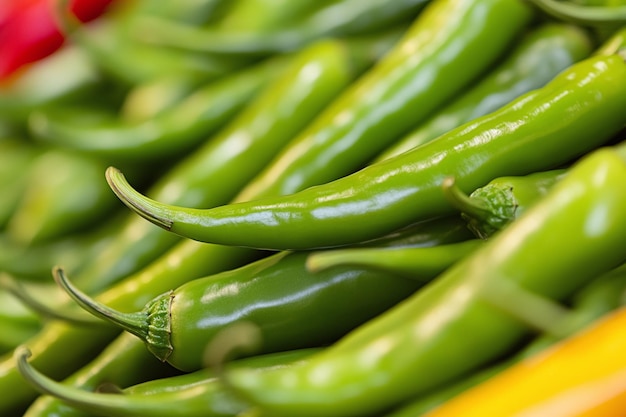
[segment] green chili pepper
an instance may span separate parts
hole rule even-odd
[[[226,127],[207,143],[177,164],[163,176],[150,188],[149,193],[176,201],[182,201],[195,206],[212,206],[228,202],[250,179],[254,177],[291,138],[300,129],[324,107],[328,101],[343,89],[366,64],[362,61],[354,60],[350,50],[341,42],[329,40],[311,46],[294,56],[294,60],[280,78],[271,83]],[[113,280],[136,270],[173,245],[177,239],[151,226],[142,225],[136,218],[130,218],[120,233],[121,237],[76,279],[83,289],[89,289],[82,280],[97,280],[93,285],[100,289]],[[207,182],[212,184],[211,190],[206,187]]]
[[[551,24],[544,24],[526,34],[509,55],[474,86],[431,117],[378,156],[374,162],[390,158],[431,140],[465,123],[496,110],[529,91],[543,86],[565,68],[589,55],[591,51],[591,44],[589,36],[579,28],[567,25]]]
[[[621,266],[597,278],[578,292],[574,298],[573,309],[568,313],[567,322],[563,324],[568,327],[562,333],[569,335],[573,334],[591,324],[603,316],[626,303],[626,266]],[[537,354],[557,341],[552,335],[543,335],[534,340],[511,358],[506,359],[479,371],[449,386],[425,396],[419,397],[413,401],[386,415],[386,417],[413,417],[422,415],[470,388],[492,377],[520,360]]]
[[[408,30],[403,39],[379,62],[336,99],[287,147],[275,158],[271,165],[238,195],[237,201],[249,201],[267,196],[286,195],[316,185],[334,180],[362,168],[376,155],[461,90],[496,60],[508,45],[527,25],[532,16],[526,6],[516,0],[438,0],[428,4]]]
[[[413,296],[357,329],[301,366],[259,374],[252,369],[233,370],[225,375],[229,383],[248,400],[274,415],[348,416],[381,412],[406,400],[448,383],[509,351],[531,332],[530,327],[536,325],[545,327],[554,324],[551,320],[563,318],[551,300],[565,300],[587,282],[626,261],[626,218],[623,214],[626,207],[626,161],[611,149],[601,149],[586,157],[540,201],[516,221],[472,254],[456,264]]]
[[[422,283],[364,269],[338,268],[317,273],[308,272],[305,265],[308,252],[282,252],[243,267],[217,275],[191,281],[150,301],[141,312],[133,313],[121,313],[90,299],[71,284],[60,270],[56,270],[55,279],[85,310],[115,324],[145,341],[149,350],[157,357],[184,371],[201,369],[204,349],[217,332],[229,324],[244,320],[253,322],[261,328],[262,344],[258,353],[264,353],[324,345],[337,339],[350,330],[392,306],[415,291]],[[440,259],[439,270],[446,267],[456,259]]]
[[[349,266],[357,268],[374,269],[422,282],[430,281],[434,277],[441,273],[455,262],[471,253],[481,244],[481,240],[469,240],[461,242],[431,247],[416,247],[358,248],[330,250],[313,253],[307,259],[307,267],[310,271],[315,272],[338,266]]]
[[[102,178],[102,173],[107,167],[101,160],[76,153],[58,149],[52,149],[41,153],[31,164],[25,183],[22,197],[7,225],[7,231],[15,240],[24,244],[30,244],[48,241],[80,231],[95,224],[108,216],[112,216],[118,206],[106,183]]]
[[[390,2],[386,0],[344,0],[328,2],[315,2],[317,10],[299,19],[288,19],[280,24],[275,23],[296,8],[306,8],[307,2],[287,2],[289,11],[280,8],[263,13],[259,18],[256,10],[255,19],[259,23],[251,22],[246,30],[241,22],[238,30],[232,22],[219,25],[200,27],[173,22],[169,19],[146,17],[138,22],[137,37],[148,43],[190,51],[214,54],[221,56],[261,56],[295,50],[321,38],[337,36],[341,37],[359,35],[400,24],[415,17],[430,0],[406,0]],[[228,21],[228,15],[223,20]],[[247,19],[241,16],[237,19]],[[250,5],[250,9],[257,7]]]
[[[468,196],[456,187],[451,178],[444,181],[444,190],[451,204],[461,211],[462,217],[467,221],[469,229],[479,238],[488,238],[522,215],[533,204],[549,192],[552,186],[562,179],[567,174],[565,168],[540,172],[536,172],[525,176],[510,176],[496,178],[484,186],[477,189]]]
[[[569,1],[543,0],[530,0],[531,3],[549,15],[565,21],[571,22],[580,25],[601,26],[614,25],[618,26],[626,23],[626,5],[613,6],[607,5],[596,5],[576,4]]]
[[[187,374],[154,380],[129,387],[117,393],[95,393],[77,389],[60,384],[46,377],[31,366],[26,360],[29,354],[26,350],[17,350],[16,357],[20,370],[26,379],[41,392],[56,396],[63,401],[89,413],[101,414],[113,417],[148,416],[162,416],[183,415],[188,417],[199,416],[207,417],[234,416],[248,409],[248,404],[228,390],[216,373],[206,369]],[[260,369],[272,369],[292,366],[320,350],[311,348],[301,350],[263,355],[239,360],[228,365],[227,367],[254,366]]]
[[[131,188],[120,172],[110,167],[107,171],[107,178],[113,190],[124,203],[144,218],[176,234],[203,242],[271,249],[307,249],[350,244],[383,235],[412,222],[449,213],[452,209],[440,187],[445,177],[455,176],[461,191],[473,190],[499,176],[518,175],[555,168],[606,142],[626,124],[626,65],[622,57],[613,55],[592,57],[573,65],[542,88],[528,93],[503,108],[459,127],[431,142],[391,159],[371,165],[354,174],[326,184],[283,197],[262,199],[203,210],[166,205],[146,197]]]
[[[194,278],[222,270],[228,265],[232,267],[252,258],[259,257],[257,253],[239,248],[202,244],[187,239],[175,246],[149,265],[99,296],[98,300],[114,308],[126,311],[138,310],[151,299]],[[46,326],[29,344],[40,369],[54,377],[64,377],[88,361],[89,353],[112,338],[114,334],[101,331],[94,335],[82,329],[73,328],[57,323]],[[158,240],[167,238],[168,233],[154,234],[147,237],[142,230],[142,224],[146,224],[145,230],[161,230],[141,221],[119,233],[129,242],[125,245],[114,245],[79,275],[87,279],[97,275],[96,285],[107,286],[109,282],[143,266],[150,261],[151,246]],[[32,388],[26,385],[19,375],[11,358],[5,357],[0,363],[0,389],[11,389],[12,396],[0,397],[0,412],[8,412],[20,407],[33,398],[35,394]],[[187,168],[180,167],[176,170],[181,177],[173,177],[168,188],[164,186],[162,192],[181,193],[192,184],[197,184],[197,188],[186,196],[191,200],[207,185],[202,180],[204,176],[192,169],[193,164],[189,163]],[[218,155],[208,161],[212,168],[226,159]],[[237,163],[238,169],[224,176],[234,179],[242,169]],[[284,179],[294,173],[287,171],[276,179]],[[207,166],[203,165],[196,170],[205,172]],[[225,183],[218,177],[214,185]],[[318,170],[326,170],[327,166],[319,165]],[[194,159],[200,160],[200,156],[194,155]],[[190,204],[202,204],[193,200]],[[85,289],[83,282],[80,288]],[[134,243],[140,241],[141,245]]]

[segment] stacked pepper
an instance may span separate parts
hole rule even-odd
[[[554,2],[545,0],[337,0],[290,2],[276,0],[190,1],[173,6],[154,0],[138,0],[105,11],[111,2],[92,2],[86,15],[78,2],[24,2],[2,9],[1,37],[24,29],[20,20],[35,10],[47,11],[45,49],[18,47],[0,57],[7,78],[0,89],[0,193],[0,287],[2,292],[0,386],[13,394],[0,399],[2,415],[46,416],[137,415],[293,416],[453,415],[470,410],[502,416],[620,416],[626,391],[619,359],[597,366],[581,362],[579,353],[592,339],[601,357],[611,357],[620,343],[626,255],[626,147],[624,140],[626,93],[624,5],[607,2]],[[44,90],[38,86],[71,69],[76,77]]]

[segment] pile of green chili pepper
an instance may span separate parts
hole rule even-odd
[[[46,30],[62,40],[36,56],[14,44],[0,62],[22,59],[0,83],[0,392],[0,415],[33,417],[106,416],[341,417],[457,415],[459,408],[502,415],[623,417],[626,401],[623,362],[609,350],[623,341],[618,330],[626,300],[626,7],[624,0],[211,0],[100,2],[99,17],[82,18],[81,4],[54,0],[46,12]],[[42,39],[10,5],[0,7],[0,33],[21,33],[21,39]],[[602,355],[590,366],[591,345]],[[43,10],[43,2],[33,1],[30,10]],[[572,354],[585,359],[573,365]]]

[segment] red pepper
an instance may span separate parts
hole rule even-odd
[[[1,0],[0,5],[0,79],[6,78],[28,63],[32,63],[49,55],[61,47],[64,42],[64,37],[56,22],[54,15],[54,2],[59,0]],[[87,22],[101,15],[114,0],[72,0],[69,7],[74,16],[81,22]]]

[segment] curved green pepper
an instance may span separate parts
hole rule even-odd
[[[603,316],[626,303],[626,266],[621,266],[597,278],[574,295],[572,310],[568,314],[564,335],[571,335],[589,325]],[[543,335],[535,339],[510,358],[506,358],[494,365],[481,370],[447,387],[416,399],[384,416],[387,417],[412,417],[421,416],[459,394],[499,373],[521,359],[529,357],[556,343],[555,337],[548,335]]]
[[[232,417],[246,410],[249,406],[243,400],[232,393],[215,372],[205,369],[187,374],[158,379],[131,386],[119,392],[109,393],[94,393],[67,386],[53,381],[37,371],[26,361],[29,351],[17,350],[15,354],[20,370],[26,379],[41,392],[58,397],[62,401],[88,413],[102,414],[111,417],[134,417],[183,415],[187,417]],[[244,366],[254,366],[260,370],[292,366],[319,351],[321,349],[312,348],[264,355],[238,360],[229,364],[229,368]]]
[[[626,208],[626,161],[611,149],[601,149],[586,157],[538,203],[512,224],[471,255],[453,266],[413,296],[352,332],[332,346],[300,366],[258,374],[252,369],[238,369],[226,373],[227,382],[252,403],[274,415],[323,416],[350,416],[384,411],[404,401],[442,386],[508,352],[531,333],[533,312],[543,324],[551,320],[534,307],[545,300],[565,300],[586,283],[626,261],[626,218],[623,214]],[[527,317],[521,317],[513,311],[521,308]]]
[[[331,181],[360,169],[375,156],[465,87],[477,76],[494,63],[513,40],[527,25],[532,17],[526,5],[517,0],[437,0],[428,4],[395,47],[335,100],[274,159],[272,163],[238,195],[237,201],[248,201],[268,196],[287,195],[306,188]]]
[[[193,371],[202,368],[203,352],[216,333],[228,325],[242,321],[250,321],[258,326],[262,333],[262,344],[257,354],[324,345],[337,339],[350,330],[394,305],[414,292],[424,281],[408,280],[382,272],[342,267],[316,273],[308,272],[305,265],[308,252],[282,252],[237,269],[191,281],[148,302],[142,311],[135,313],[121,313],[90,299],[68,282],[61,270],[56,270],[55,279],[84,309],[132,333],[146,342],[149,350],[157,357],[184,371]],[[457,259],[442,259],[438,269],[444,269]]]
[[[280,77],[269,83],[245,109],[212,139],[179,162],[149,188],[148,193],[195,206],[209,207],[228,202],[248,181],[256,175],[287,142],[363,69],[364,62],[357,60],[341,41],[326,40],[311,46],[295,55]],[[112,281],[138,269],[175,244],[177,239],[150,225],[144,224],[132,215],[119,232],[119,238],[106,249],[75,281],[88,292],[95,288],[102,288]]]
[[[429,141],[465,123],[496,110],[528,91],[541,87],[567,67],[589,55],[591,51],[591,42],[589,36],[579,28],[573,26],[557,24],[544,24],[526,34],[509,55],[474,86],[442,109],[379,155],[373,162],[384,160],[397,155]]]
[[[211,243],[271,249],[307,249],[350,244],[384,235],[413,222],[452,213],[452,208],[441,189],[445,177],[454,176],[461,190],[468,192],[499,176],[518,175],[555,168],[606,142],[626,124],[626,64],[620,55],[592,57],[573,65],[540,89],[528,93],[503,108],[459,127],[433,141],[391,159],[371,165],[353,174],[332,182],[283,197],[261,199],[203,210],[166,205],[146,197],[131,188],[120,172],[113,168],[107,169],[107,179],[113,190],[124,203],[141,216],[167,230],[188,238]]]
[[[515,176],[499,177],[472,192],[469,196],[465,194],[449,180],[444,181],[444,190],[451,204],[461,211],[461,215],[467,222],[469,228],[478,238],[487,238],[503,228],[520,216],[531,206],[548,192],[550,188],[564,177],[567,171],[563,168],[541,172],[537,172],[524,176]]]
[[[175,248],[148,269],[127,280],[108,292],[104,299],[99,296],[98,300],[114,306],[124,311],[130,311],[142,308],[144,304],[161,293],[180,285],[195,277],[201,268],[197,263],[208,263],[218,270],[227,266],[225,262],[230,261],[232,266],[242,263],[246,255],[250,256],[249,251],[229,247],[210,245],[202,245],[192,241],[187,241]],[[115,380],[108,373],[110,368],[117,369],[120,363],[131,361],[135,366],[149,368],[155,358],[145,347],[143,342],[133,335],[126,332],[106,349],[106,354],[100,355],[68,378],[65,383],[89,389],[94,388],[106,379],[124,387],[131,377],[140,377],[140,373],[119,375]],[[466,240],[472,237],[462,220],[456,217],[442,218],[419,223],[403,230],[366,244],[382,247],[398,246],[407,247],[426,247]],[[73,416],[77,412],[50,396],[44,396],[38,398],[29,408],[25,417],[37,416],[44,415]],[[35,346],[46,342],[48,331],[62,335],[55,344],[63,345],[64,332],[71,334],[80,330],[54,327],[47,327],[35,341]],[[47,355],[45,348],[34,360],[46,364],[58,361],[53,355]],[[14,376],[13,368],[10,373],[0,376],[0,385],[15,383],[8,376]],[[71,351],[73,355],[91,346],[91,342],[72,346]],[[135,291],[130,301],[127,293],[131,290]],[[65,346],[64,352],[69,355],[70,347]],[[145,355],[138,356],[137,352],[139,348]],[[0,409],[6,409],[5,405],[0,402]]]

